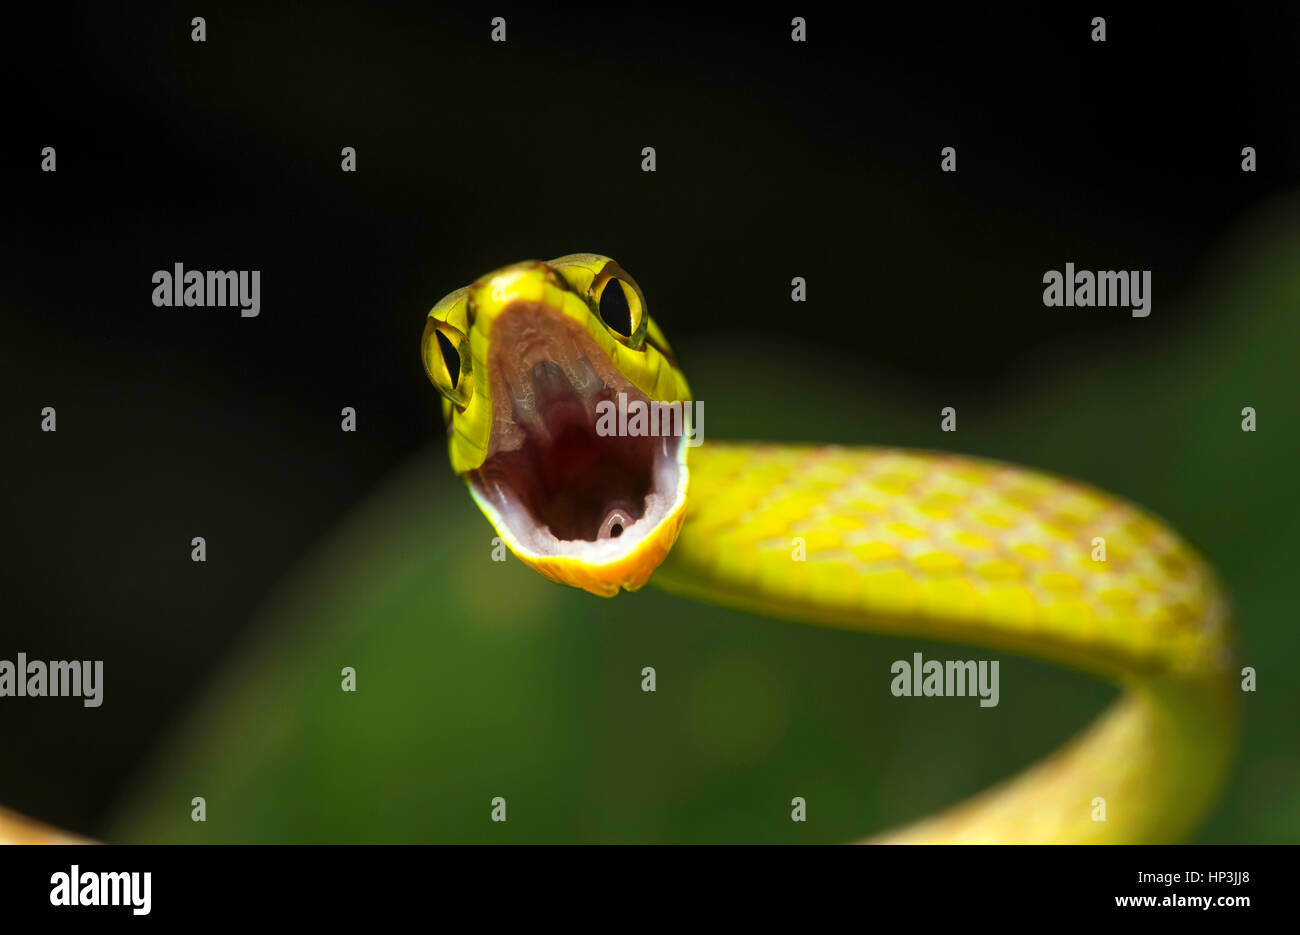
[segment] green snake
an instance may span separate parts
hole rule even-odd
[[[423,367],[442,397],[451,464],[506,546],[525,563],[549,578],[608,598],[651,582],[672,593],[776,618],[861,631],[971,644],[1047,659],[1118,683],[1126,692],[1096,723],[1044,761],[961,804],[872,840],[887,842],[992,842],[1132,843],[1173,841],[1189,833],[1216,796],[1235,745],[1237,704],[1229,607],[1211,568],[1178,536],[1142,510],[1083,484],[1012,465],[950,454],[879,447],[802,446],[704,441],[686,418],[696,404],[668,340],[649,314],[642,288],[614,260],[593,253],[507,265],[444,297],[428,314],[422,345]]]

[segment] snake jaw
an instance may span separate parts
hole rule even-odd
[[[467,473],[472,495],[507,545],[528,565],[551,579],[603,596],[640,588],[672,548],[684,516],[687,485],[686,439],[683,434],[635,435],[601,432],[598,408],[618,397],[647,405],[652,401],[614,366],[583,328],[540,302],[519,302],[502,311],[494,322],[488,366],[494,410],[490,448],[481,466]]]

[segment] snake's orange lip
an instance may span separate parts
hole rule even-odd
[[[476,500],[516,554],[545,575],[605,596],[641,586],[670,549],[681,523],[686,491],[685,439],[679,434],[639,435],[608,433],[597,408],[622,394],[626,400],[650,402],[611,364],[583,329],[539,303],[518,303],[504,311],[494,325],[489,371],[495,408],[490,450],[481,467],[467,475]]]

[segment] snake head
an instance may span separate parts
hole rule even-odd
[[[473,498],[509,548],[526,564],[552,579],[604,596],[641,587],[672,548],[684,516],[688,476],[687,461],[690,391],[634,280],[611,259],[593,254],[575,254],[548,262],[528,261],[501,268],[446,296],[429,312],[421,348],[426,374],[442,394],[452,468],[468,482]]]

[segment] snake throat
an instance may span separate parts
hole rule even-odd
[[[584,329],[538,302],[518,302],[504,310],[493,325],[489,370],[494,409],[491,440],[485,462],[468,476],[472,491],[516,553],[524,557],[568,557],[596,566],[620,562],[656,536],[685,502],[684,438],[679,434],[637,435],[602,432],[598,408],[625,393],[625,399],[649,405],[650,400],[612,365]],[[640,572],[630,578],[620,574],[618,585],[639,587]]]

